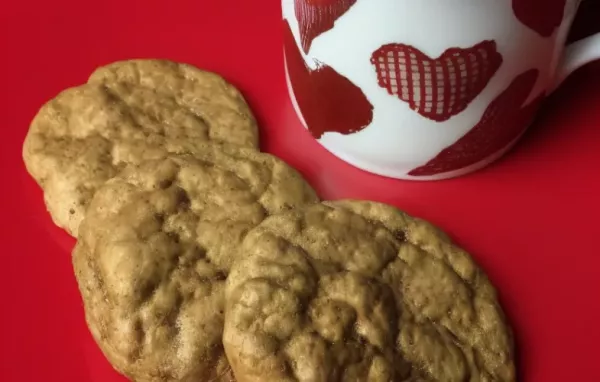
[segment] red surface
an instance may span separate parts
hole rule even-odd
[[[88,334],[68,255],[74,242],[52,224],[43,206],[41,192],[25,172],[19,153],[29,122],[40,105],[65,87],[83,82],[95,66],[119,59],[134,57],[161,57],[186,61],[220,72],[245,92],[262,125],[263,148],[284,158],[304,172],[325,198],[366,198],[392,203],[443,227],[478,259],[500,290],[502,300],[516,331],[519,346],[521,382],[600,381],[598,361],[600,338],[600,175],[600,64],[593,64],[577,72],[547,103],[536,125],[506,158],[483,171],[458,179],[431,183],[403,182],[375,177],[348,166],[323,150],[300,125],[288,98],[284,78],[280,8],[277,0],[266,3],[239,0],[217,1],[183,0],[172,3],[142,0],[92,2],[59,0],[39,2],[8,0],[0,4],[0,72],[3,76],[0,88],[2,131],[0,162],[3,177],[0,202],[2,232],[0,292],[0,381],[112,382],[124,380],[113,372]],[[590,21],[597,28],[577,27],[579,32],[597,30],[600,3],[586,0]]]

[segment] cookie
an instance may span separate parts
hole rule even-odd
[[[248,147],[258,147],[258,134],[255,120],[246,102],[237,89],[228,83],[219,75],[205,71],[188,64],[156,59],[137,59],[115,62],[94,70],[87,83],[103,85],[118,93],[123,89],[136,88],[143,88],[151,90],[158,96],[170,99],[190,111],[205,122],[210,127],[209,134],[211,140],[226,142]]]
[[[187,382],[230,381],[232,376],[221,346],[224,309],[224,282],[245,234],[269,215],[318,200],[314,192],[297,172],[273,156],[246,149],[219,149],[214,146],[206,148],[195,155],[170,155],[165,158],[130,166],[99,189],[93,199],[81,227],[77,244],[73,254],[73,265],[84,304],[87,324],[95,340],[115,369],[135,381],[183,381]]]
[[[515,382],[512,336],[492,285],[466,252],[452,244],[448,237],[425,221],[410,217],[390,206],[371,202],[339,201],[312,205],[268,218],[249,233],[244,240],[239,260],[232,269],[226,284],[226,313],[223,343],[236,378],[239,382],[344,381],[387,382],[391,381],[432,382]]]
[[[55,223],[75,236],[88,204],[96,189],[122,169],[127,163],[138,163],[145,159],[165,156],[164,146],[173,140],[186,140],[193,144],[205,142],[226,143],[253,148],[257,148],[258,134],[254,119],[241,95],[217,75],[195,69],[194,81],[181,80],[179,94],[170,95],[148,86],[136,86],[123,82],[107,80],[102,83],[84,85],[64,91],[41,108],[32,123],[23,147],[23,156],[28,171],[44,190],[44,196],[47,207]],[[193,106],[183,102],[180,98],[198,100]],[[187,82],[206,86],[184,86]]]

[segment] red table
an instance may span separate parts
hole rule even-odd
[[[600,62],[581,69],[549,100],[536,125],[506,158],[477,174],[448,181],[425,183],[396,181],[370,175],[339,161],[318,145],[301,126],[294,113],[285,87],[280,26],[280,7],[277,0],[261,3],[242,0],[215,1],[181,0],[174,2],[144,0],[108,0],[93,2],[70,0],[39,1],[7,0],[0,5],[0,93],[2,126],[0,161],[2,180],[0,191],[1,231],[0,305],[0,381],[52,382],[87,381],[107,382],[122,381],[100,354],[85,326],[83,312],[68,254],[74,241],[53,225],[43,205],[41,192],[27,174],[21,161],[21,145],[29,124],[40,105],[63,88],[83,82],[95,66],[122,58],[155,57],[186,61],[221,73],[244,92],[262,124],[262,149],[276,154],[301,170],[325,198],[365,198],[391,203],[441,226],[474,255],[500,290],[502,301],[517,333],[521,382],[600,382],[600,175]],[[600,3],[587,0],[577,34],[598,31]]]

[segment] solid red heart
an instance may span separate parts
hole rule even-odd
[[[512,5],[515,16],[524,24],[535,31],[543,37],[547,37],[551,35],[557,27],[559,27],[563,19],[566,4],[566,0],[513,0]]]
[[[301,45],[305,53],[308,53],[313,40],[321,34],[333,28],[335,21],[350,9],[356,2],[356,0],[295,0],[295,14],[299,24]]]
[[[429,176],[460,169],[477,163],[498,152],[503,149],[520,136],[528,126],[544,97],[543,93],[523,108],[523,104],[529,96],[537,80],[539,73],[538,69],[532,69],[518,76],[503,93],[498,96],[487,108],[479,123],[465,135],[452,145],[442,151],[433,159],[423,166],[412,170],[408,175],[415,176]]]
[[[414,47],[398,43],[383,45],[372,54],[371,62],[375,67],[377,74],[379,86],[385,89],[391,94],[408,103],[411,108],[426,118],[439,122],[445,121],[463,111],[481,92],[487,85],[502,63],[502,56],[496,51],[496,43],[492,41],[484,41],[474,46],[466,49],[458,48],[450,48],[435,60],[429,57]]]
[[[284,21],[284,48],[286,60],[286,65],[289,77],[297,103],[308,129],[314,137],[318,139],[326,132],[338,132],[344,134],[349,134],[362,130],[371,123],[373,116],[373,107],[359,87],[327,65],[322,64],[315,70],[311,70],[306,64],[287,21]]]

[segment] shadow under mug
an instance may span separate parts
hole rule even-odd
[[[288,87],[296,112],[309,132],[328,150],[341,159],[363,170],[390,177],[415,180],[436,180],[459,176],[479,169],[499,158],[520,138],[533,119],[543,99],[577,68],[600,57],[600,35],[594,35],[565,47],[565,41],[581,0],[463,0],[450,2],[435,0],[283,0],[284,48]]]

